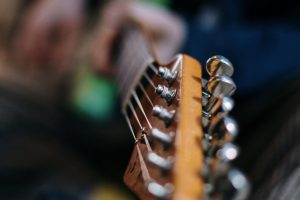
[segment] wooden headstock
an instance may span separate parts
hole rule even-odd
[[[142,79],[133,92],[140,101],[136,103],[135,95],[130,99],[127,107],[124,111],[129,123],[136,138],[134,150],[129,164],[124,176],[125,183],[142,199],[155,199],[151,192],[151,187],[161,187],[162,194],[154,194],[163,198],[182,199],[197,199],[201,196],[203,188],[203,182],[200,175],[202,166],[203,156],[200,141],[203,136],[201,124],[199,121],[202,112],[201,99],[201,66],[196,60],[186,55],[178,55],[170,64],[158,67],[154,64],[148,68],[147,73]],[[165,93],[173,91],[177,94],[170,100],[166,99],[163,94],[158,94],[155,90],[157,85],[165,86]],[[168,71],[164,73],[174,74],[175,80],[172,81],[166,77],[163,80],[158,74],[159,69],[163,74],[163,70]],[[163,118],[163,112],[171,113],[173,119],[167,119]],[[155,108],[160,109],[156,112],[162,112],[155,115]],[[139,104],[144,109],[140,109]]]
[[[211,77],[207,80],[203,80],[200,63],[188,55],[180,54],[173,58],[169,64],[161,64],[151,50],[149,42],[140,31],[133,29],[127,35],[123,50],[120,54],[118,76],[123,101],[122,110],[131,132],[133,139],[134,147],[131,158],[124,176],[125,184],[142,200],[160,199],[187,200],[212,199],[216,200],[227,199],[245,199],[249,190],[249,185],[244,175],[239,171],[231,168],[229,162],[238,156],[238,148],[231,143],[237,133],[237,126],[234,120],[227,115],[233,106],[233,100],[229,97],[237,88],[230,77],[233,72],[232,64],[225,58],[221,56],[214,56],[208,60],[206,66],[208,73]]]

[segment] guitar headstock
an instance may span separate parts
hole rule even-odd
[[[214,56],[207,61],[207,71],[211,77],[207,81],[202,78],[201,64],[189,56],[179,54],[169,64],[163,65],[153,62],[148,66],[140,79],[135,83],[123,105],[123,111],[134,140],[134,149],[124,176],[125,184],[141,199],[168,199],[181,200],[216,199],[244,199],[249,191],[249,185],[246,178],[240,171],[231,168],[230,161],[237,157],[239,150],[232,142],[238,132],[236,122],[227,114],[233,107],[233,100],[229,97],[235,92],[236,86],[230,77],[233,73],[232,64],[225,58],[221,56]]]

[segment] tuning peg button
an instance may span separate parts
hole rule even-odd
[[[225,144],[228,143],[232,142],[235,137],[237,136],[238,132],[238,127],[236,121],[232,118],[223,114],[218,114],[212,118],[211,122],[209,125],[207,135],[211,136],[211,140],[210,141],[206,141],[206,145],[203,145],[203,147],[208,157],[214,155],[217,150]]]
[[[162,79],[167,81],[170,86],[176,79],[177,77],[177,75],[179,73],[175,72],[171,72],[168,68],[164,67],[159,67],[158,72],[158,73],[161,77]]]
[[[160,106],[154,106],[153,109],[153,113],[152,111],[153,116],[157,117],[163,121],[164,121],[165,125],[168,126],[171,124],[174,118],[176,110],[168,111],[162,107]]]
[[[245,176],[242,172],[236,169],[231,169],[230,171],[216,178],[214,190],[212,196],[219,196],[221,193],[224,200],[245,200],[249,194],[250,192],[250,186],[249,182]]]
[[[151,138],[155,139],[156,140],[157,140],[162,143],[165,149],[168,149],[171,145],[173,143],[174,137],[174,133],[170,133],[168,134],[164,133],[161,131],[155,128],[153,128],[151,132]]]
[[[207,127],[209,123],[212,116],[214,116],[219,113],[228,113],[233,109],[234,105],[234,101],[232,98],[225,96],[224,97],[214,98],[209,99],[209,100],[205,106],[203,106],[202,116],[202,123],[203,127]]]
[[[149,152],[147,157],[148,161],[152,164],[158,167],[164,172],[166,172],[170,170],[173,164],[174,159],[175,158],[171,157],[164,158],[160,156],[153,152]]]
[[[223,75],[221,76],[215,76],[210,78],[207,83],[206,87],[207,91],[213,95],[214,97],[227,96],[232,96],[236,89],[236,86],[234,82],[229,76]]]
[[[238,126],[236,121],[231,117],[227,116],[223,114],[217,114],[215,118],[211,120],[211,123],[208,129],[208,134],[212,136],[212,138],[215,138],[224,140],[226,142],[230,142],[237,136],[238,132]]]
[[[232,63],[226,58],[220,55],[216,55],[208,59],[206,63],[206,67],[207,71],[210,76],[217,76],[221,75],[232,76],[234,72],[234,69]]]
[[[239,148],[235,145],[231,143],[226,143],[222,148],[217,151],[217,156],[221,161],[228,162],[234,160],[238,157],[239,153]]]
[[[169,183],[164,185],[162,185],[156,182],[152,181],[148,183],[146,187],[147,187],[148,192],[154,196],[159,199],[164,200],[169,198],[173,190],[173,185]]]
[[[162,98],[166,100],[168,104],[171,104],[175,97],[176,97],[177,91],[175,90],[171,90],[167,87],[162,85],[158,85],[156,89],[155,88],[155,92],[161,96]]]

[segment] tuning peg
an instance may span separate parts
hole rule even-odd
[[[236,86],[234,82],[229,76],[223,75],[221,76],[215,76],[210,78],[207,83],[206,87],[207,91],[215,97],[226,96],[230,96],[235,92],[236,88]]]
[[[225,162],[228,162],[234,160],[238,157],[239,153],[239,148],[235,145],[231,143],[226,143],[222,148],[217,151],[217,157],[221,160]]]
[[[170,86],[176,79],[177,77],[177,75],[179,73],[175,72],[171,72],[168,68],[164,67],[159,67],[158,72],[158,73],[162,79],[167,81]]]
[[[225,96],[223,97],[215,98],[211,98],[208,102],[203,108],[202,115],[202,124],[205,128],[208,125],[211,118],[213,116],[219,113],[227,113],[231,111],[233,109],[234,105],[234,101],[232,98]]]
[[[203,142],[203,147],[206,152],[207,156],[213,156],[216,151],[217,150],[226,143],[230,143],[237,136],[238,132],[238,127],[236,121],[232,118],[221,113],[222,114],[218,114],[212,118],[211,122],[209,125],[207,134],[206,138],[210,136],[210,140],[208,141]]]
[[[237,136],[238,132],[238,126],[236,121],[231,117],[227,116],[222,113],[221,113],[219,114],[218,114],[212,119],[210,124],[208,128],[208,134],[212,136],[212,138],[222,139],[226,141],[226,142],[230,142]]]
[[[214,186],[214,190],[212,194],[212,196],[218,196],[222,193],[223,200],[242,200],[246,199],[250,191],[250,185],[247,179],[244,174],[240,171],[236,169],[232,169],[227,173],[223,174],[223,175],[216,178]]]
[[[155,128],[153,128],[150,135],[153,139],[157,140],[163,144],[164,148],[164,149],[168,149],[171,145],[173,143],[174,137],[174,133],[171,133],[167,134]]]
[[[162,107],[160,106],[154,106],[153,109],[153,113],[152,111],[153,116],[157,117],[163,121],[164,121],[165,125],[168,126],[171,124],[174,118],[175,114],[175,110],[169,111],[168,111]]]
[[[158,85],[156,89],[155,88],[155,92],[161,96],[161,98],[162,98],[166,100],[168,104],[171,104],[175,97],[176,97],[177,91],[175,90],[171,90],[167,87],[162,85]]]
[[[152,164],[158,167],[163,171],[161,172],[168,172],[171,168],[173,164],[174,158],[170,156],[166,158],[164,158],[160,156],[153,152],[149,152],[147,156],[147,160]]]
[[[231,76],[233,75],[234,69],[232,63],[226,58],[220,55],[216,55],[208,59],[206,63],[206,69],[209,75],[212,76],[224,75]]]
[[[147,187],[148,192],[157,198],[160,199],[164,200],[169,198],[173,190],[173,185],[169,183],[162,185],[156,182],[152,181],[148,183],[146,187]]]

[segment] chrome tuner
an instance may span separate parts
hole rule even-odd
[[[177,75],[179,73],[175,72],[171,72],[168,68],[164,67],[159,67],[158,72],[158,73],[161,77],[162,79],[167,81],[170,86],[176,79],[177,77]]]
[[[169,171],[172,167],[174,159],[174,158],[170,156],[171,157],[164,158],[160,156],[153,152],[149,152],[151,153],[148,153],[147,158],[150,163],[158,167],[164,172],[165,172]]]
[[[162,98],[166,100],[168,104],[171,104],[175,97],[176,97],[177,91],[175,90],[171,90],[167,87],[162,85],[158,85],[156,89],[155,88],[155,92],[161,96],[161,98]]]
[[[146,185],[148,192],[154,196],[159,199],[164,200],[169,198],[173,190],[173,185],[169,183],[162,185],[156,182],[152,181]]]
[[[206,87],[207,91],[215,97],[226,96],[232,96],[236,89],[236,86],[234,82],[229,76],[223,75],[221,76],[215,76],[210,78],[207,83]]]
[[[234,72],[234,69],[232,63],[226,58],[220,55],[216,55],[208,59],[206,63],[206,69],[207,71],[210,76],[219,76],[221,75],[232,76]]]
[[[176,110],[168,111],[162,107],[160,106],[154,106],[153,109],[153,113],[152,111],[153,116],[157,117],[163,121],[164,121],[165,125],[168,126],[171,124],[174,118]]]
[[[151,138],[156,140],[162,143],[165,149],[167,149],[172,145],[174,138],[174,133],[170,133],[168,134],[161,131],[155,128],[153,128],[150,135]]]

